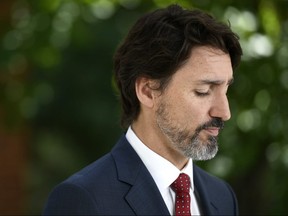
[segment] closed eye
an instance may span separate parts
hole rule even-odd
[[[207,92],[195,91],[195,95],[199,97],[204,97],[209,95],[210,94],[209,91]]]

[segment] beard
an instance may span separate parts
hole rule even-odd
[[[217,136],[208,136],[206,140],[201,140],[199,136],[200,132],[204,129],[211,127],[218,127],[219,129],[223,129],[225,123],[219,118],[212,118],[210,121],[198,126],[193,133],[182,125],[174,120],[168,110],[166,104],[162,102],[156,112],[156,122],[158,126],[162,132],[168,139],[175,148],[189,158],[192,158],[192,160],[208,160],[214,158],[218,151],[218,147]]]

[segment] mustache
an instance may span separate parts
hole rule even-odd
[[[206,129],[212,127],[216,127],[220,129],[221,131],[224,127],[224,121],[220,118],[212,118],[210,121],[205,123],[197,128],[196,131],[199,132],[204,129]]]

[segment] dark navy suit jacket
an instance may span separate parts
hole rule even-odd
[[[149,172],[137,154],[128,142],[124,136],[122,136],[111,152],[96,161],[72,176],[57,186],[51,193],[46,204],[43,214],[46,215],[155,215],[169,215],[169,212],[153,179]],[[233,192],[229,185],[217,178],[210,175],[198,167],[194,163],[194,186],[197,193],[198,201],[200,205],[200,209],[203,215],[238,215],[237,201]]]

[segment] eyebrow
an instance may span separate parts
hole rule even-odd
[[[206,79],[198,81],[199,84],[212,85],[220,85],[225,83],[225,81],[221,80],[215,80]],[[234,78],[232,78],[228,81],[227,86],[229,86],[234,82]]]

